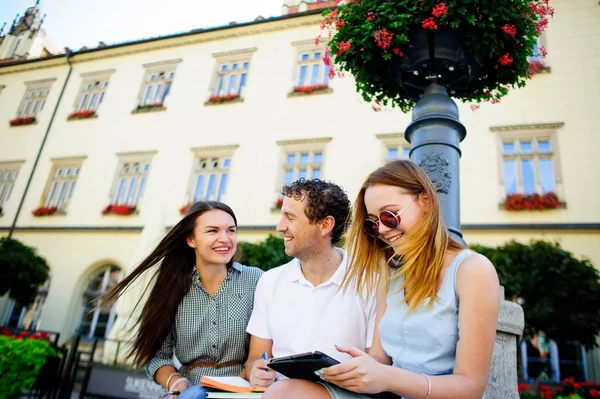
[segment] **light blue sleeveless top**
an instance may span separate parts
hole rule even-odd
[[[404,291],[396,293],[403,282],[403,277],[392,279],[387,296],[387,308],[379,326],[380,338],[384,350],[391,358],[394,366],[415,372],[431,375],[445,375],[453,373],[456,355],[456,348],[459,336],[458,325],[458,297],[456,291],[456,280],[458,267],[465,258],[474,252],[465,248],[458,254],[449,266],[440,289],[432,307],[427,307],[428,300],[424,302],[414,313],[409,313],[406,303],[402,302]]]

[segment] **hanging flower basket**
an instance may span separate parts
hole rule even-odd
[[[83,111],[79,111],[73,112],[68,116],[67,120],[86,119],[90,118],[94,118],[97,116],[95,111],[93,110],[85,110]]]
[[[31,212],[33,215],[37,217],[44,216],[49,216],[54,214],[57,213],[58,209],[57,207],[41,207]]]
[[[539,36],[546,27],[550,16],[555,12],[546,0],[503,0],[476,2],[461,0],[348,0],[335,9],[325,11],[321,27],[328,30],[330,38],[328,44],[332,57],[324,56],[324,62],[331,67],[330,76],[346,71],[355,77],[357,90],[367,102],[374,103],[376,107],[388,105],[398,107],[405,112],[413,107],[426,86],[433,81],[446,87],[450,95],[467,102],[497,101],[515,87],[523,87],[539,66],[539,62],[532,65],[529,60]],[[540,54],[545,57],[545,50],[541,47]]]
[[[130,215],[136,212],[136,207],[132,205],[120,205],[110,204],[112,205],[108,205],[102,210],[102,214],[105,215],[113,214],[114,215],[121,215],[125,216]]]
[[[560,202],[558,196],[553,192],[549,192],[542,195],[537,194],[531,194],[527,195],[521,194],[511,194],[507,196],[502,206],[505,210],[512,211],[521,211],[526,210],[530,211],[537,210],[543,210],[564,208],[565,204]]]
[[[210,96],[208,100],[205,104],[206,105],[210,105],[227,103],[238,102],[242,101],[242,100],[239,94],[227,94],[229,95],[219,96]]]
[[[10,126],[20,126],[33,124],[37,122],[36,118],[34,117],[18,117],[20,118],[16,118],[9,121]]]

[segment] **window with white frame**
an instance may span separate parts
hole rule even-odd
[[[517,194],[544,194],[550,192],[556,193],[560,196],[562,192],[562,181],[561,177],[555,128],[561,127],[562,123],[555,124],[547,124],[490,128],[494,131],[498,131],[500,144],[501,174],[501,182],[504,195]]]
[[[3,324],[8,328],[23,329],[27,329],[31,331],[36,331],[42,314],[44,309],[49,288],[50,280],[47,280],[42,286],[38,288],[37,296],[32,304],[28,306],[19,306],[14,300],[10,300],[9,306],[9,310]]]
[[[17,112],[17,117],[24,118],[38,118],[45,104],[52,82],[56,79],[47,79],[39,81],[26,82],[27,87],[23,98]]]
[[[384,163],[400,159],[410,160],[410,155],[411,144],[407,142],[405,138],[403,133],[391,133],[389,134],[378,134],[376,137],[381,140],[382,146],[382,159]]]
[[[21,166],[22,162],[17,163],[0,163],[0,213],[2,213],[4,209],[5,205],[9,199],[12,191]]]
[[[159,107],[163,107],[171,90],[175,76],[176,65],[182,60],[180,59],[166,61],[148,64],[144,64],[145,72],[144,77],[140,91],[138,106],[142,107],[146,106]]]
[[[256,48],[255,48],[212,54],[216,60],[216,65],[211,87],[211,97],[237,96],[242,97],[245,88],[247,84],[250,65],[252,55]]]
[[[106,71],[92,73],[82,74],[83,79],[80,90],[75,102],[75,112],[86,111],[91,111],[96,112],[104,99],[108,86],[110,75],[114,70]]]
[[[194,164],[194,169],[192,174],[191,189],[189,198],[192,203],[199,200],[211,200],[222,201],[226,190],[229,177],[232,155],[233,151],[238,146],[222,146],[224,147],[200,148],[192,149],[195,155]]]
[[[150,168],[151,155],[136,157],[129,156],[124,157],[119,161],[118,171],[111,196],[111,205],[128,205],[137,207],[143,195],[147,181]]]
[[[324,64],[323,60],[326,48],[324,44],[315,46],[314,39],[305,41],[293,42],[292,44],[297,47],[297,64],[295,70],[294,87],[328,86],[330,81],[329,74],[330,67]]]
[[[74,191],[80,171],[83,160],[83,158],[60,160],[55,160],[51,171],[43,198],[43,207],[53,207],[57,208],[59,212],[66,212],[69,203]]]
[[[79,334],[88,339],[99,338],[107,338],[116,318],[116,304],[113,304],[110,308],[100,307],[100,299],[103,294],[119,282],[123,278],[123,274],[120,268],[116,266],[108,266],[93,277],[90,281],[83,295],[83,306],[79,330]]]
[[[547,67],[545,57],[546,37],[543,32],[542,35],[536,38],[536,42],[533,49],[532,54],[528,58],[529,63],[537,63],[543,67]]]
[[[324,138],[322,139],[312,139],[300,140],[282,141],[278,142],[282,149],[282,177],[279,181],[283,184],[288,185],[301,178],[310,179],[323,179],[323,169],[325,146],[332,138]]]

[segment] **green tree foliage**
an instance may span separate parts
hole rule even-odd
[[[529,245],[511,241],[502,246],[494,248],[477,245],[470,246],[472,249],[488,257],[495,266],[501,283],[504,287],[507,300],[522,298],[527,332],[532,333],[532,329],[545,331],[549,339],[561,342],[574,339],[589,348],[596,346],[596,337],[600,331],[600,275],[588,259],[577,260],[573,254],[561,248],[560,244],[541,241],[534,241]]]
[[[240,263],[251,266],[256,266],[265,271],[289,262],[293,258],[286,255],[283,239],[272,235],[269,235],[265,241],[255,244],[244,242],[240,242],[238,245],[238,249],[241,253]]]
[[[47,337],[40,334],[35,334],[30,337],[25,332],[18,336],[0,335],[0,399],[16,399],[22,397],[22,392],[31,389],[34,385],[42,368],[49,357],[57,356],[58,354],[51,344],[47,339]]]
[[[0,296],[9,292],[9,296],[22,306],[26,306],[32,303],[35,299],[39,286],[49,279],[49,268],[45,260],[37,254],[35,249],[24,244],[17,240],[5,237],[0,238]]]

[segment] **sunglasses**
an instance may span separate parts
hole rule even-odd
[[[379,232],[379,223],[391,229],[397,228],[401,222],[401,218],[400,216],[408,207],[414,200],[418,198],[418,194],[412,198],[408,204],[398,212],[394,212],[387,210],[380,212],[378,220],[366,219],[363,222],[363,231],[368,234],[374,237],[378,237],[380,233]]]

